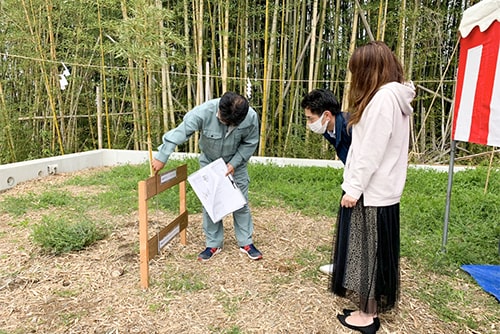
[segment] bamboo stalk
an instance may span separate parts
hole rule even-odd
[[[189,15],[188,4],[188,0],[184,0],[184,35],[187,41],[189,41],[185,43],[185,49],[186,55],[190,55],[191,53],[190,47],[191,31],[189,27],[189,23],[188,21]],[[187,84],[186,82],[187,108],[189,111],[192,107],[192,95],[191,90],[192,92],[191,71],[191,64],[190,59],[188,56],[185,63],[186,69],[186,76]],[[172,126],[175,126],[175,120],[172,124]],[[174,116],[173,109],[172,111],[172,116]]]
[[[278,139],[278,157],[283,153],[283,147],[282,143],[283,139],[283,122],[284,118],[283,111],[284,97],[283,95],[284,91],[284,87],[283,82],[286,69],[287,57],[286,49],[288,44],[287,41],[288,39],[285,32],[285,26],[287,22],[288,9],[287,8],[287,0],[283,0],[282,6],[283,6],[281,22],[281,30],[280,49],[280,53],[282,58],[280,63],[279,80],[279,96],[283,98],[278,99],[278,104],[276,112],[278,121],[277,127],[278,129],[277,133]]]
[[[14,140],[12,135],[11,128],[9,121],[8,112],[5,100],[2,83],[0,80],[0,112],[1,110],[0,117],[1,115],[0,122],[0,127],[5,133],[5,137],[7,145],[11,158],[11,162],[15,162],[16,158]]]
[[[149,100],[150,102],[149,95],[150,94],[149,85],[150,77],[148,67],[148,63],[146,59],[143,60],[144,80],[144,88],[145,108],[146,128],[147,140],[147,144],[149,160],[150,176],[154,176],[154,172],[152,167],[152,163],[153,159],[152,152],[151,130],[150,115]]]
[[[249,76],[248,72],[249,66],[248,62],[249,30],[248,14],[249,6],[249,0],[244,0],[244,12],[245,14],[242,20],[242,23],[244,26],[242,30],[243,32],[243,37],[241,41],[241,58],[243,62],[242,67],[243,72],[242,79],[245,80],[249,80]],[[247,95],[247,99],[251,97]]]
[[[405,62],[405,42],[406,38],[405,34],[406,28],[406,17],[405,13],[406,9],[406,0],[401,0],[399,15],[400,20],[399,22],[398,43],[399,47],[397,49],[396,56],[398,57],[402,64],[406,63]]]
[[[45,62],[45,55],[43,51],[40,35],[35,33],[33,27],[25,1],[21,0],[23,7],[26,19],[33,41],[36,45],[40,56],[42,61],[40,64],[40,68],[42,75],[43,80],[46,90],[49,101],[49,105],[52,113],[53,119],[53,129],[54,129],[61,154],[64,155],[64,148],[62,142],[61,134],[59,130],[59,126],[57,120],[57,116],[55,104],[51,86],[49,80],[49,78],[44,67]]]
[[[334,47],[337,48],[340,43],[341,36],[340,29],[340,19],[341,15],[340,8],[340,0],[336,0],[335,6],[334,17],[335,19],[334,24],[334,28],[332,34],[332,39],[334,43]],[[340,71],[340,67],[338,64],[338,60],[337,55],[338,53],[335,49],[332,53],[332,58],[330,64],[332,69],[332,73],[336,74]],[[334,78],[338,78],[338,75],[332,75],[330,81],[330,85],[333,91],[336,91],[337,85],[333,83]]]
[[[204,90],[203,75],[203,32],[204,22],[203,24],[204,5],[203,0],[197,0],[193,2],[194,9],[193,12],[193,16],[195,28],[195,50],[196,58],[197,74],[196,97],[196,104],[201,104],[205,100],[203,94]],[[192,146],[192,152],[198,153],[198,134],[194,134],[194,142]]]
[[[419,0],[415,0],[414,5],[414,13],[411,26],[410,49],[409,58],[406,66],[405,67],[405,71],[407,80],[412,80],[414,56],[416,49],[416,44],[417,22],[416,18],[417,16],[417,11],[419,7]],[[411,151],[415,151],[418,150],[417,142],[416,141],[415,126],[414,122],[415,118],[415,114],[413,112],[410,117],[410,129],[411,147]]]
[[[53,29],[52,16],[52,5],[51,0],[46,0],[45,3],[46,8],[47,26],[48,31],[50,55],[50,59],[55,63],[57,58],[56,55],[56,46]],[[63,103],[60,89],[55,89],[55,98],[58,102],[59,109],[56,107],[59,111],[60,116],[64,115]],[[66,142],[66,127],[65,123],[64,118],[60,117],[60,123],[58,123],[62,143]],[[52,65],[51,70],[51,78],[58,78],[58,71],[56,67]],[[57,79],[56,84],[57,86]]]
[[[221,54],[221,74],[222,92],[226,92],[228,88],[227,85],[229,50],[229,1],[221,0],[219,7],[220,9],[220,25],[221,29],[220,34],[222,41],[220,50]]]
[[[134,129],[133,133],[134,143],[134,149],[141,149],[140,136],[140,125],[139,104],[138,87],[137,80],[135,72],[135,66],[133,61],[131,57],[127,57],[128,68],[127,68],[130,85],[130,96],[133,118],[133,125]],[[122,16],[124,19],[128,19],[128,13],[126,4],[126,0],[121,0],[121,6]]]
[[[316,47],[316,32],[318,20],[318,0],[313,0],[313,7],[311,21],[311,40],[310,55],[309,62],[308,85],[308,91],[311,91],[315,85],[314,76],[315,65],[316,59],[315,55]]]
[[[322,60],[324,56],[322,50],[323,52],[323,44],[325,29],[326,20],[327,4],[328,0],[322,0],[322,3],[318,20],[319,24],[319,29],[317,29],[318,33],[318,40],[315,53],[316,55],[315,64],[318,64],[315,67],[313,76],[316,83],[318,81],[320,76],[319,73],[323,66]]]
[[[270,37],[267,32],[269,23],[268,0],[266,0],[266,19],[265,23],[266,27],[265,31],[264,62],[263,96],[262,105],[261,128],[260,137],[260,142],[258,155],[262,156],[265,155],[267,142],[266,140],[266,136],[268,129],[268,123],[267,116],[268,118],[269,98],[270,94],[274,62],[274,57],[276,45],[277,17],[279,7],[278,4],[278,0],[275,0],[272,19]]]
[[[102,93],[100,85],[96,85],[96,90],[97,120],[96,124],[97,126],[98,150],[103,148],[102,135],[102,96],[101,98]]]
[[[365,12],[362,8],[358,0],[355,0],[356,6],[356,7],[358,10],[358,14],[359,14],[363,24],[369,37],[370,41],[374,41],[374,38],[372,33],[365,16]]]
[[[356,45],[356,40],[358,25],[358,16],[359,12],[358,7],[360,6],[356,6],[354,10],[353,19],[353,25],[352,29],[350,42],[349,47],[349,53],[351,56],[355,49]],[[349,109],[348,99],[348,95],[350,84],[351,76],[351,72],[347,70],[346,72],[344,92],[342,100],[342,105],[345,111]]]
[[[266,142],[265,138],[265,134],[267,129],[267,114],[268,98],[268,94],[269,78],[267,77],[268,71],[267,69],[269,65],[268,62],[268,53],[269,43],[268,39],[269,17],[269,0],[266,0],[265,18],[264,41],[264,62],[263,66],[264,68],[263,91],[262,104],[261,127],[260,138],[258,155],[264,155]]]
[[[105,63],[103,42],[103,38],[101,18],[101,12],[100,7],[99,0],[95,3],[97,4],[97,13],[99,32],[100,53],[101,57],[100,59],[101,63],[101,77],[103,93],[104,107],[106,123],[106,128],[108,149],[111,149],[110,119],[109,114],[107,92]]]
[[[163,61],[161,67],[161,100],[162,112],[163,128],[165,131],[169,128],[168,123],[168,109],[167,86],[167,75],[168,67],[167,62]],[[161,18],[158,22],[158,35],[161,36],[160,41],[160,56],[162,60],[166,59],[165,42],[163,31],[164,22]],[[160,11],[164,8],[161,0],[155,0],[155,4],[156,8]]]
[[[380,40],[385,40],[385,35],[387,20],[388,4],[388,0],[385,0],[384,9],[383,18],[381,26]]]
[[[303,66],[303,60],[310,43],[312,37],[310,33],[302,44],[303,34],[299,33],[302,31],[305,25],[305,20],[301,20],[303,26],[295,25],[293,42],[294,40],[292,55],[292,59],[293,67],[290,78],[285,89],[284,96],[286,96],[289,89],[296,94],[293,96],[298,96],[299,87],[296,83],[295,78]],[[294,123],[293,122],[294,116],[297,120],[297,113],[293,111],[297,109],[293,104],[290,104],[288,116],[288,124],[283,151],[285,153],[288,147],[289,141]],[[299,9],[295,6],[293,19],[296,23]],[[298,45],[303,45],[298,57],[297,55],[298,49],[299,51]],[[305,12],[305,4],[303,4],[302,11]]]

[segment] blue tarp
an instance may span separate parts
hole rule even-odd
[[[491,294],[500,302],[500,265],[462,265],[461,268],[473,277],[482,289]]]

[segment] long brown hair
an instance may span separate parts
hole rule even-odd
[[[385,84],[391,82],[398,82],[402,83],[404,80],[402,65],[391,50],[384,42],[378,41],[374,41],[358,48],[354,52],[349,61],[349,69],[352,74],[352,79],[348,96],[349,109],[350,113],[349,126],[359,122],[365,108],[380,87]]]

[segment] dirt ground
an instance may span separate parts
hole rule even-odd
[[[330,249],[333,225],[331,218],[312,218],[280,208],[253,210],[255,225],[254,241],[265,257],[260,261],[252,261],[239,251],[235,241],[231,221],[226,222],[225,246],[222,252],[207,263],[197,262],[196,255],[205,247],[200,214],[190,215],[186,246],[181,245],[177,236],[150,264],[150,289],[140,289],[138,226],[138,213],[108,218],[114,229],[111,235],[83,251],[56,256],[43,254],[30,240],[31,225],[39,221],[44,212],[31,212],[25,216],[15,218],[0,212],[0,334],[13,333],[280,333],[353,333],[340,325],[335,316],[346,307],[354,307],[348,301],[334,296],[327,291],[328,277],[316,270],[321,264],[318,248]],[[476,330],[440,320],[427,303],[411,296],[410,292],[417,287],[418,274],[402,258],[401,269],[402,278],[401,297],[398,309],[388,314],[381,314],[381,333],[500,333],[500,324],[491,324]],[[0,207],[3,197],[44,189],[48,185],[61,183],[72,175],[59,175],[51,178],[27,182],[0,193]],[[466,289],[475,294],[484,293],[480,289],[457,279],[458,289]],[[471,310],[463,310],[480,320],[484,316],[479,305],[471,305]],[[101,191],[97,189],[79,189],[74,187],[65,190],[76,191]],[[103,212],[94,214],[109,215]]]

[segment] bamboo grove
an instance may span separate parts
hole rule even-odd
[[[188,110],[197,104],[231,90],[247,96],[261,118],[261,137],[257,155],[331,159],[335,156],[320,136],[311,135],[306,129],[300,102],[304,94],[314,88],[331,88],[346,109],[345,97],[349,81],[347,62],[354,48],[373,39],[384,40],[402,60],[408,80],[413,80],[418,88],[410,147],[412,160],[416,162],[446,162],[450,138],[451,112],[458,52],[458,28],[463,10],[472,5],[472,1],[442,0],[380,0],[376,1],[304,0],[192,0],[0,0],[0,164],[36,158],[103,148],[143,150],[157,148],[164,132],[177,125]],[[196,153],[198,139],[194,136],[181,150]],[[463,156],[482,149],[464,143],[461,147]]]

